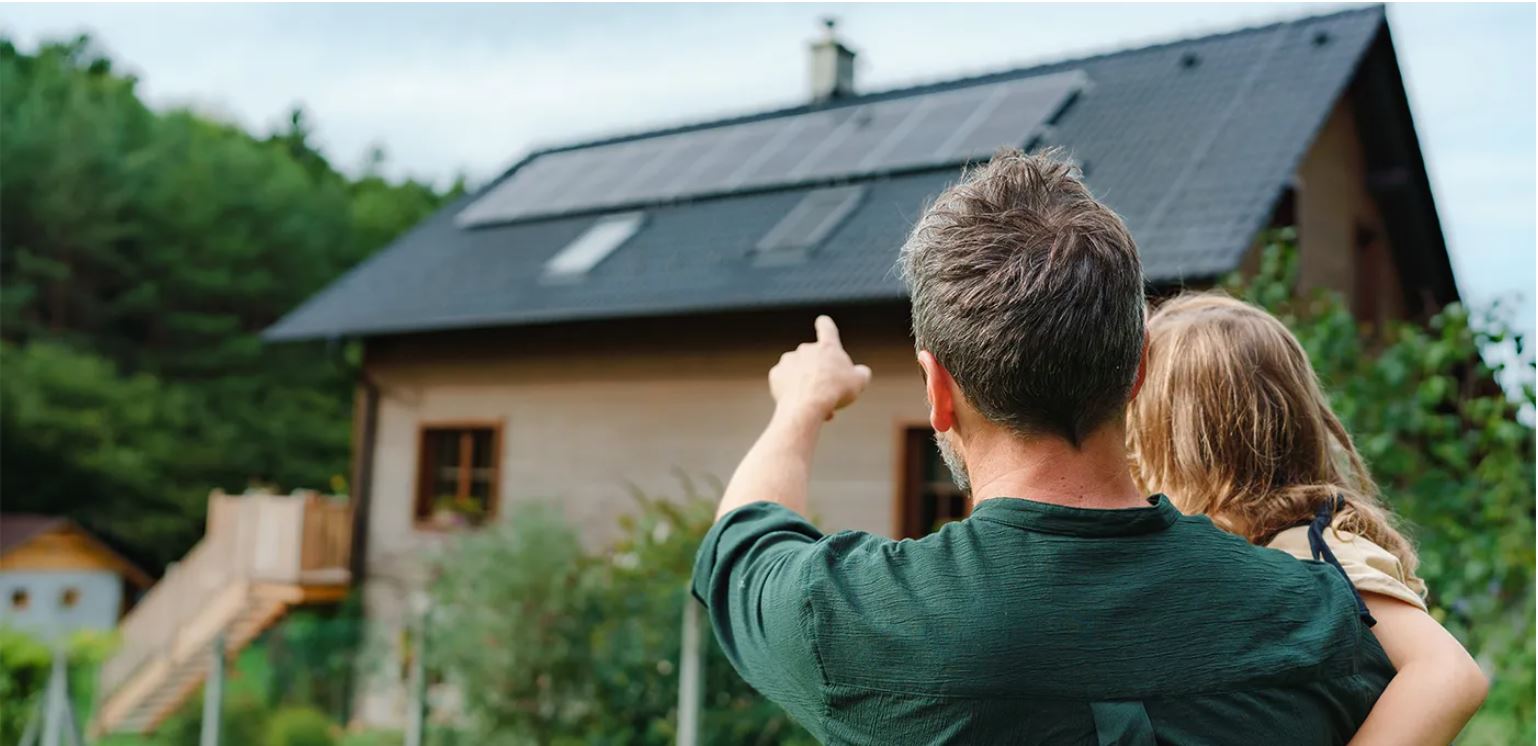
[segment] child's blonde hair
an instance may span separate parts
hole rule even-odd
[[[1327,402],[1305,351],[1283,323],[1263,310],[1227,296],[1210,294],[1184,294],[1161,305],[1148,321],[1148,357],[1143,387],[1129,407],[1127,435],[1135,477],[1144,491],[1165,493],[1183,512],[1208,515],[1218,525],[1262,546],[1283,530],[1311,521],[1321,505],[1339,495],[1347,501],[1332,525],[1368,539],[1396,556],[1407,576],[1413,576],[1418,562],[1411,542],[1396,529],[1351,438]]]

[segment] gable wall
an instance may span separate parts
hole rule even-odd
[[[1304,293],[1321,288],[1343,293],[1361,320],[1370,321],[1403,318],[1406,313],[1403,288],[1389,246],[1383,218],[1366,187],[1366,170],[1356,118],[1348,97],[1339,101],[1297,170],[1297,222],[1300,266],[1299,289]],[[1359,228],[1375,237],[1367,245],[1358,245]]]

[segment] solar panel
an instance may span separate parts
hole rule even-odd
[[[844,219],[857,206],[866,189],[863,185],[819,189],[811,191],[756,244],[754,251],[754,262],[761,265],[773,265],[793,263],[806,258]]]
[[[737,174],[778,149],[780,140],[794,135],[799,130],[796,126],[770,120],[724,129],[722,146],[711,153],[709,161],[696,171],[684,171],[674,186],[676,195],[701,194],[723,189],[733,182]]]
[[[571,187],[564,190],[547,205],[546,209],[556,212],[565,212],[578,209],[616,204],[615,185],[657,155],[660,149],[658,140],[649,139],[605,146],[587,153],[588,164],[581,177],[573,182]],[[570,151],[574,155],[583,151]]]
[[[461,226],[476,226],[544,216],[662,202],[753,188],[768,188],[843,180],[908,169],[940,167],[986,157],[1001,146],[1026,147],[1088,82],[1082,71],[1067,71],[893,98],[537,155],[464,209],[456,219]]]
[[[796,175],[800,177],[834,177],[860,172],[863,162],[898,131],[926,101],[925,96],[893,100],[859,108],[845,124],[843,137],[836,140],[830,138],[829,145],[800,166]]]
[[[673,186],[689,171],[711,163],[712,152],[726,142],[729,131],[703,131],[671,136],[676,146],[667,150],[667,162],[657,162],[657,168],[649,169],[649,174],[641,175],[627,185],[621,198],[667,198],[676,193]]]
[[[857,108],[839,108],[801,116],[803,121],[795,136],[784,139],[774,151],[750,173],[739,175],[734,187],[761,187],[794,182],[796,169],[828,139],[838,134],[842,125],[856,113]]]
[[[861,165],[861,169],[888,170],[931,162],[961,126],[996,89],[992,86],[978,86],[970,88],[927,96],[891,140],[883,144],[881,149],[870,154]]]
[[[667,176],[667,171],[680,163],[687,163],[684,152],[695,142],[695,138],[672,136],[657,139],[650,156],[636,168],[627,174],[621,174],[619,179],[614,182],[608,193],[609,201],[621,203],[634,199],[643,199],[656,193],[656,188],[646,186],[657,180],[658,175]]]
[[[1023,80],[1010,83],[996,103],[949,152],[942,154],[942,159],[948,161],[970,160],[988,157],[1001,146],[1024,147],[1032,137],[1041,133],[1047,123],[1067,102],[1068,98],[1082,86],[1082,74],[1071,73]]]

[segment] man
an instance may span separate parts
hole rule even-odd
[[[1341,744],[1357,729],[1394,672],[1358,613],[1350,586],[1331,568],[1251,545],[1200,518],[1181,516],[1165,497],[1140,495],[1128,473],[1123,410],[1140,385],[1144,345],[1143,279],[1135,245],[1119,217],[1092,197],[1070,166],[1051,157],[1005,152],[941,196],[920,220],[901,255],[912,303],[913,330],[939,445],[957,480],[971,489],[973,515],[920,540],[895,541],[854,531],[825,536],[804,518],[810,458],[822,423],[856,400],[872,373],[849,359],[830,318],[816,319],[817,340],[784,355],[768,376],[775,414],[732,478],[697,559],[693,584],[726,654],[742,676],[824,742],[842,744]]]

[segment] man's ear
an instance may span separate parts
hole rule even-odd
[[[950,374],[928,350],[920,350],[917,356],[918,362],[924,373],[927,398],[930,404],[930,422],[935,432],[947,432],[955,426],[955,411],[954,382]]]
[[[1146,329],[1142,346],[1135,379],[1129,398],[1129,402],[1137,397],[1144,383],[1148,364],[1149,346]]]

